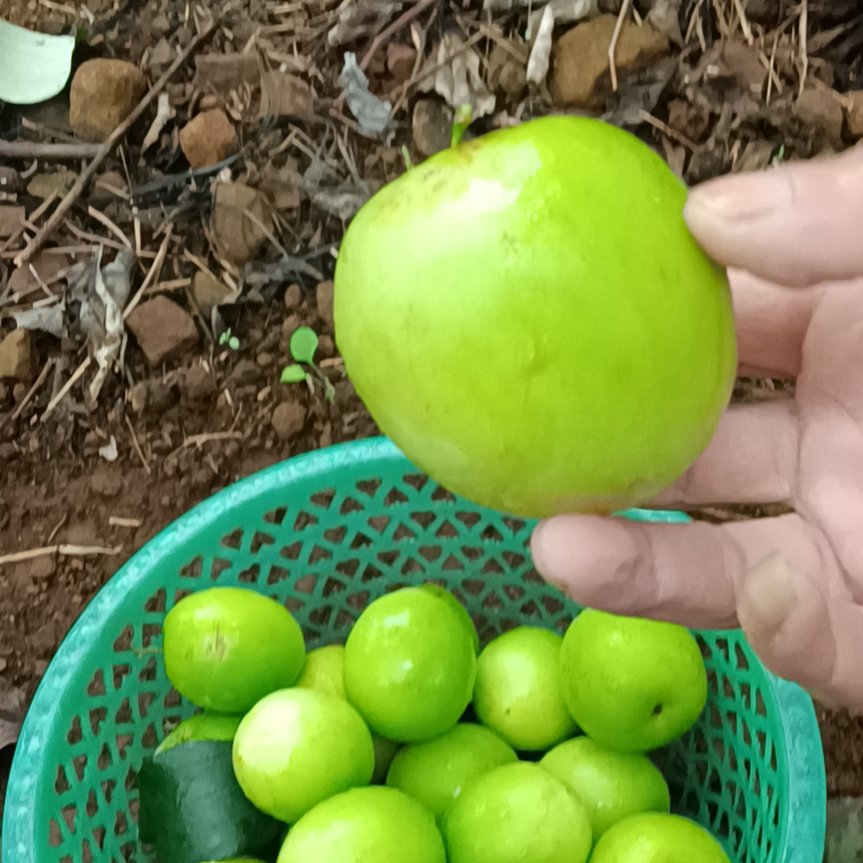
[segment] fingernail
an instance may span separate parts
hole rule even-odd
[[[750,572],[743,585],[750,607],[767,626],[778,629],[788,618],[797,605],[798,597],[793,584],[793,576],[787,562],[777,553],[765,559]]]
[[[704,220],[728,219],[745,220],[760,218],[790,205],[793,198],[793,187],[785,170],[775,169],[770,171],[745,173],[728,176],[709,181],[691,190],[684,208],[684,216],[691,226],[693,222],[699,225]]]

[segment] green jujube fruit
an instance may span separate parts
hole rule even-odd
[[[413,462],[447,488],[479,504],[532,518],[573,511],[608,512],[645,502],[684,473],[708,443],[729,400],[736,371],[736,349],[731,299],[726,274],[700,250],[682,218],[687,189],[659,156],[632,134],[599,120],[554,115],[499,130],[439,153],[383,187],[359,211],[345,234],[336,265],[334,305],[336,339],[350,378],[378,425]]]

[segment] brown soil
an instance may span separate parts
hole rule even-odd
[[[50,359],[52,366],[23,409],[15,411],[31,386],[0,382],[0,555],[62,544],[72,549],[0,567],[0,684],[22,691],[28,702],[58,644],[85,604],[125,559],[170,521],[224,485],[284,458],[375,432],[335,355],[330,314],[316,303],[316,286],[332,273],[331,247],[337,245],[352,207],[339,214],[335,192],[360,200],[403,169],[402,144],[417,162],[423,149],[411,133],[411,112],[419,98],[414,75],[398,81],[386,67],[387,42],[411,46],[411,23],[397,29],[374,52],[367,66],[372,91],[396,104],[394,138],[387,142],[359,135],[347,107],[340,104],[338,80],[345,48],[364,56],[373,40],[413,4],[378,2],[379,15],[337,49],[325,37],[340,19],[337,2],[286,3],[232,1],[219,5],[221,25],[201,53],[240,51],[254,39],[269,66],[300,57],[293,71],[312,86],[315,114],[304,122],[259,116],[260,93],[246,84],[218,97],[240,133],[240,157],[231,167],[233,178],[259,187],[266,164],[283,169],[289,157],[305,179],[299,206],[280,214],[279,237],[290,255],[304,260],[267,279],[264,266],[280,257],[268,244],[242,272],[223,267],[205,232],[211,203],[207,178],[194,189],[187,177],[176,191],[163,178],[189,170],[177,147],[176,132],[201,104],[193,85],[194,61],[182,68],[167,89],[177,115],[152,149],[142,155],[141,143],[155,112],[155,105],[103,166],[141,186],[156,182],[156,190],[139,207],[142,256],[133,271],[132,290],[138,289],[164,239],[164,224],[173,226],[159,283],[167,295],[192,312],[201,337],[199,347],[154,369],[130,336],[120,373],[110,373],[95,405],[87,403],[80,381],[46,418],[47,404],[87,355],[80,339],[38,336],[38,369]],[[749,21],[738,20],[734,3],[665,3],[678,14],[681,42],[643,68],[623,73],[619,94],[602,99],[607,116],[644,136],[690,183],[729,170],[762,167],[777,157],[806,156],[852,143],[829,117],[801,119],[795,105],[801,81],[842,92],[860,87],[861,43],[855,3],[808,2],[809,55],[803,68],[797,37],[800,10],[784,2],[748,2]],[[493,50],[502,43],[514,57],[526,57],[524,13],[481,15],[478,3],[434,0],[411,22],[427,57],[450,28],[477,47],[486,81],[498,100],[495,112],[474,127],[477,131],[554,109],[547,88],[528,89],[502,74],[492,75]],[[89,4],[96,15],[81,55],[116,56],[147,67],[146,49],[164,36],[172,47],[188,43],[194,22],[184,20],[186,4],[166,1]],[[831,794],[863,794],[863,723],[842,714],[821,711]],[[279,371],[288,361],[288,336],[303,323],[320,334],[322,367],[336,389],[332,403],[301,385],[280,385]],[[221,307],[218,331],[195,304],[187,283],[198,267],[187,251],[214,271],[243,279],[237,303]],[[0,106],[0,138],[41,139],[67,121],[63,96],[50,111],[19,112]],[[56,4],[0,0],[0,16],[53,31],[67,30],[74,20]],[[45,246],[93,244],[79,232],[113,239],[103,224],[87,216],[86,196],[71,209],[68,221]],[[127,236],[134,236],[133,214],[126,198],[110,198],[98,205]],[[271,422],[277,406],[296,403],[302,427],[283,438]],[[772,56],[773,84],[766,83],[745,49],[748,31],[763,58]],[[0,240],[0,298],[13,265]],[[228,327],[240,342],[236,351],[219,343],[218,333]],[[118,457],[110,462],[99,451],[114,439]],[[12,327],[0,305],[0,339]],[[42,202],[21,193],[29,214]],[[25,174],[32,159],[8,163]],[[114,553],[81,554],[91,546]],[[652,4],[635,3],[643,16]]]

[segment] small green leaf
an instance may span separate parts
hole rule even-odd
[[[280,379],[281,383],[296,383],[304,381],[307,376],[306,371],[299,365],[293,364],[283,368]]]
[[[313,364],[314,356],[318,346],[318,336],[310,327],[300,327],[293,334],[290,341],[290,350],[293,357],[297,362]]]
[[[219,346],[224,345],[228,343],[231,337],[231,331],[229,327],[228,329],[222,332],[219,337]]]
[[[34,104],[51,99],[63,90],[70,76],[73,50],[75,45],[74,37],[49,35],[31,31],[0,19],[0,100],[14,104]]]
[[[231,349],[235,351],[239,349],[240,343],[238,337],[233,336],[228,339],[228,345]]]
[[[335,389],[332,383],[324,376],[325,398],[329,403],[333,403],[335,398]]]

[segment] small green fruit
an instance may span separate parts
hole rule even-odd
[[[497,733],[512,746],[522,751],[543,751],[575,733],[576,727],[563,698],[560,670],[561,637],[550,630],[538,627],[520,626],[497,637],[484,648],[479,657],[473,703],[479,720]]]
[[[422,588],[404,588],[376,599],[362,613],[347,638],[345,657],[345,685],[349,700],[375,732],[392,740],[414,742],[437,736],[455,725],[470,701],[476,673],[476,657],[473,643],[462,618],[449,605]]]
[[[247,798],[261,811],[288,823],[294,823],[320,801],[353,787],[366,785],[370,781],[374,765],[374,752],[370,732],[355,709],[340,698],[311,690],[288,689],[273,693],[256,704],[243,719],[237,731],[233,746],[233,765],[237,780]]]
[[[444,734],[431,740],[403,747],[395,757],[387,774],[387,785],[400,789],[421,802],[438,818],[461,792],[464,786],[472,779],[495,767],[518,760],[515,752],[499,737],[487,728],[469,723],[460,723]]]
[[[343,239],[335,274],[335,333],[349,376],[378,425],[412,461],[447,488],[485,506],[534,518],[570,511],[611,511],[644,502],[683,474],[708,443],[729,400],[736,372],[736,348],[731,299],[726,276],[699,248],[682,219],[687,190],[662,159],[634,135],[599,120],[554,115],[498,130],[437,154],[380,189],[354,218]]]
[[[432,815],[418,802],[398,790],[377,786],[346,791],[322,802],[301,819],[289,832],[278,858],[278,863],[397,863],[446,863],[444,845]]]
[[[666,745],[686,732],[700,716],[707,700],[707,673],[698,643],[688,629],[669,623],[615,615],[589,609],[581,612],[573,621],[565,634],[561,654],[561,668],[564,697],[571,714],[586,734],[607,747],[624,752],[644,752]]]
[[[479,652],[479,637],[472,619],[469,613],[465,607],[451,592],[441,585],[429,582],[425,584],[421,585],[421,589],[425,590],[440,599],[449,604],[462,620],[466,630],[469,634],[477,653]]]
[[[271,599],[246,588],[208,588],[180,599],[166,616],[163,631],[164,660],[167,676],[178,692],[200,707],[225,714],[243,714],[265,695],[294,683],[301,671],[305,658],[303,635],[299,625],[287,609]]]
[[[343,645],[334,644],[318,648],[309,652],[302,673],[294,685],[299,688],[305,688],[328,693],[346,700],[346,694],[344,684],[344,659],[345,649]]]
[[[473,779],[447,810],[442,825],[450,863],[583,863],[587,860],[592,841],[589,819],[583,804],[569,787],[549,772],[534,764],[518,762],[495,768]]]
[[[662,774],[646,756],[640,754],[615,752],[604,747],[587,737],[580,737],[565,742],[548,752],[539,764],[557,776],[574,790],[586,807],[590,820],[595,841],[614,824],[628,816],[646,811],[669,812],[670,798],[668,787]]]
[[[677,815],[654,813],[645,813],[631,816],[620,821],[606,832],[597,844],[591,857],[591,863],[695,863],[730,863],[729,858],[717,840],[704,828],[691,820]]]

